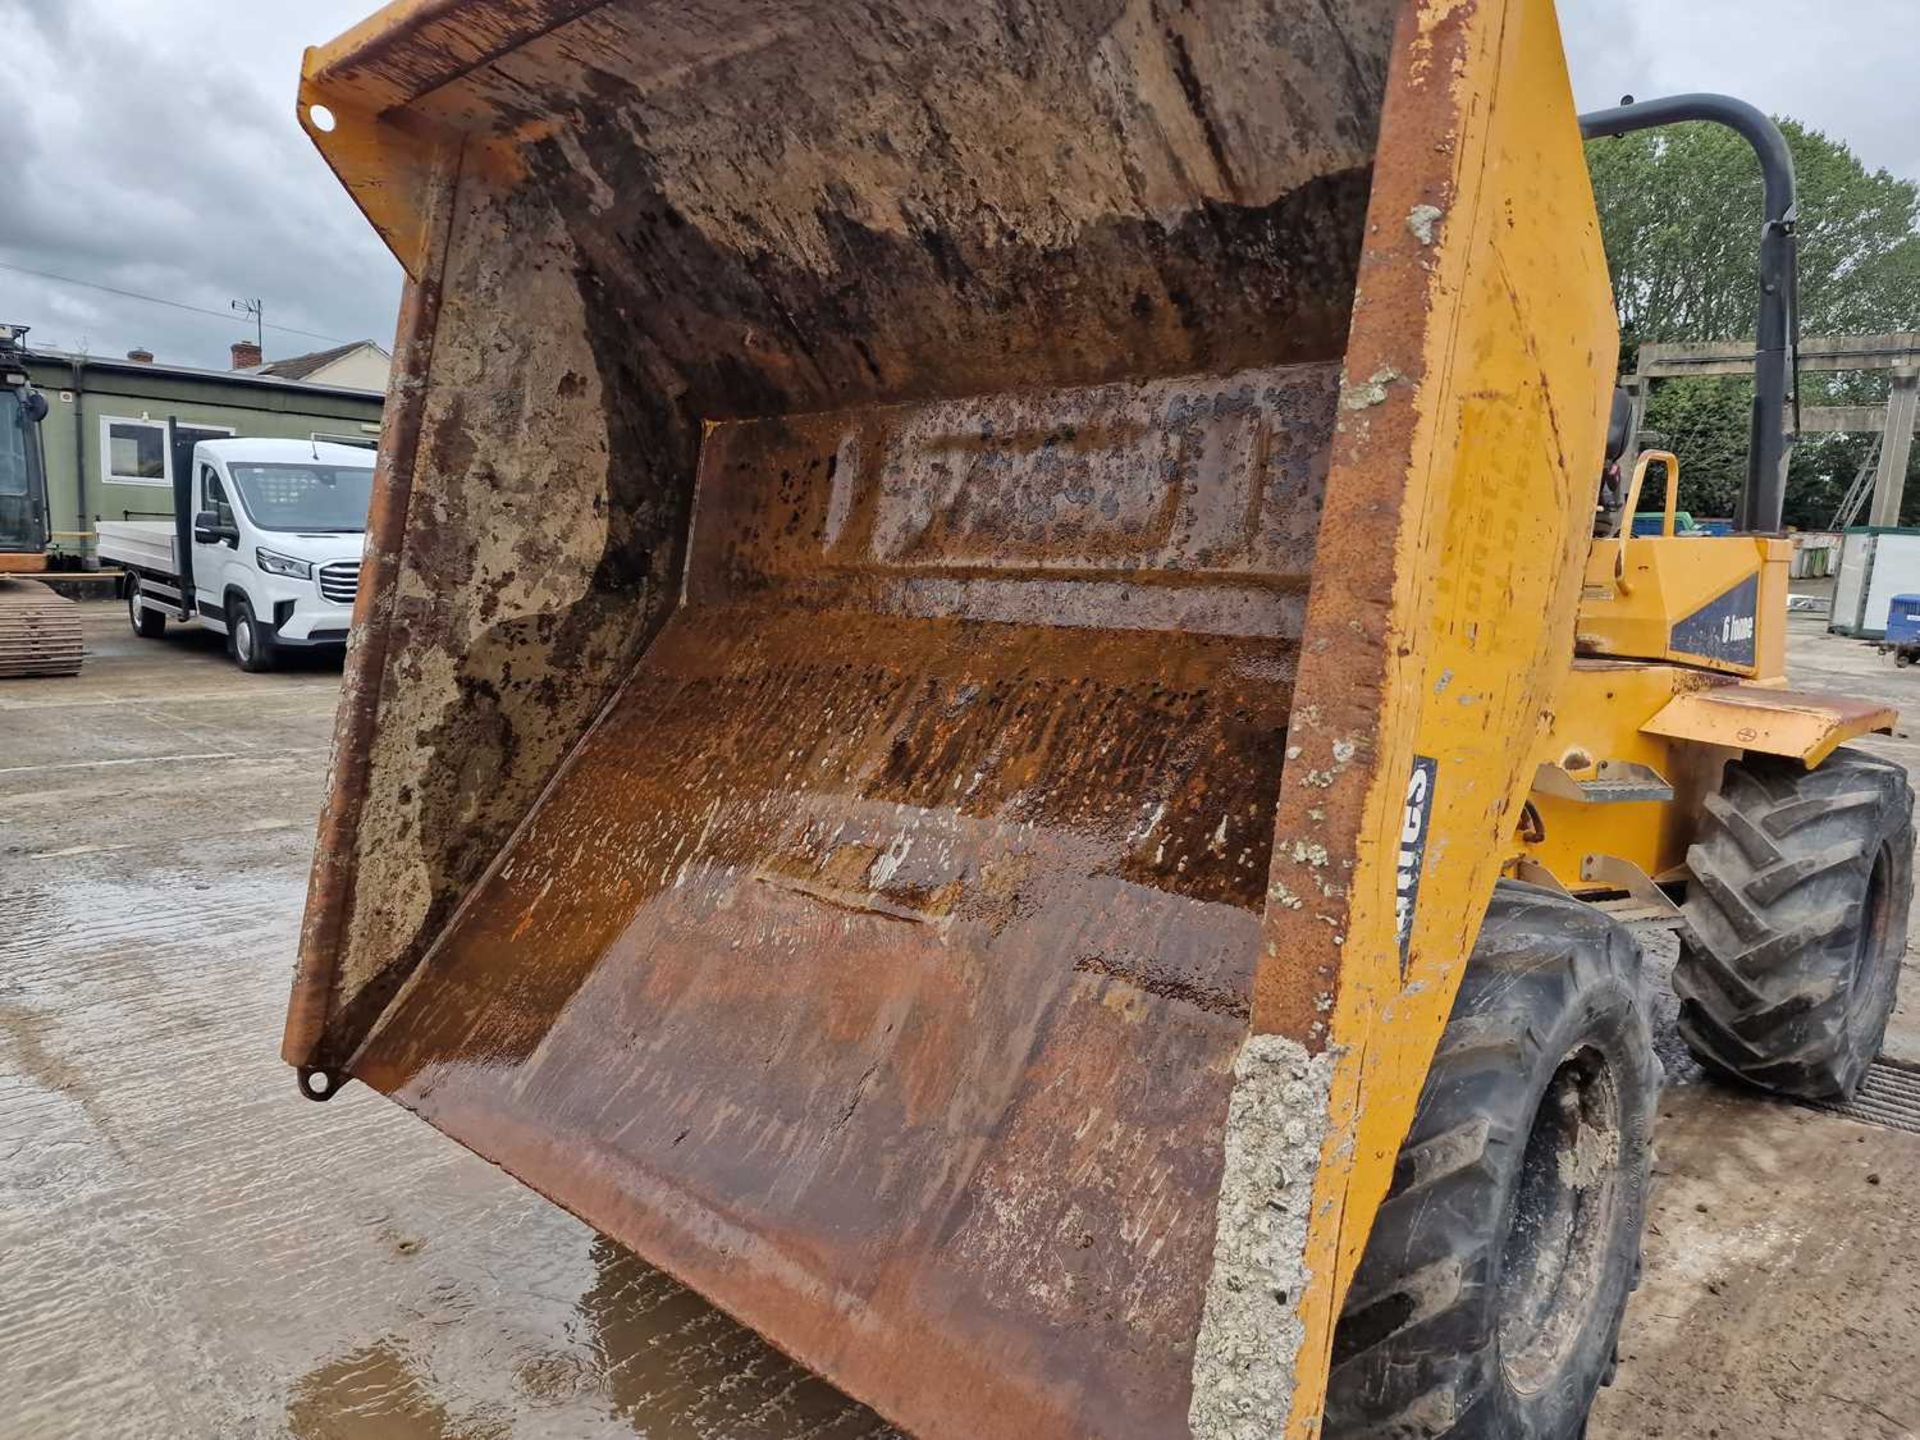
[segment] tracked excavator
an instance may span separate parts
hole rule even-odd
[[[1757,111],[1697,95],[1586,118],[1588,137],[1685,119],[1734,124],[1766,170],[1751,471],[1737,536],[1633,535],[1642,491],[1664,483],[1672,519],[1679,461],[1633,454],[1613,403],[1618,331],[1590,182],[1551,0],[1085,0],[436,2],[396,4],[306,58],[300,120],[408,273],[359,608],[283,1050],[308,1096],[357,1081],[389,1096],[660,1266],[917,1437],[1577,1437],[1608,1368],[1638,1260],[1658,1080],[1632,914],[1680,915],[1682,1026],[1709,1067],[1787,1096],[1846,1094],[1880,1043],[1907,931],[1913,803],[1903,771],[1848,743],[1893,723],[1884,707],[1786,689],[1784,485],[1795,221],[1790,157]]]
[[[84,656],[78,607],[43,584],[23,577],[46,570],[51,528],[39,425],[48,410],[46,398],[31,385],[25,366],[25,326],[0,323],[0,679],[76,674]]]

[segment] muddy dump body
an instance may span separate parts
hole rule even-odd
[[[1324,1390],[1332,1327],[1532,771],[1526,751],[1570,642],[1616,336],[1551,4],[1240,0],[1183,12],[1148,4],[467,3],[401,4],[308,58],[302,119],[410,274],[336,754],[285,1045],[310,1094],[367,1082],[634,1248],[917,1435],[1305,1434]]]

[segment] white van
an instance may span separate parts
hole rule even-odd
[[[195,620],[228,637],[229,652],[243,670],[270,671],[281,650],[346,644],[358,581],[373,474],[374,452],[352,446],[295,440],[254,438],[200,441],[177,479],[174,521],[99,522],[98,555],[124,569],[129,618],[138,635],[159,637],[169,620]]]

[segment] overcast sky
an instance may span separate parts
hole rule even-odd
[[[224,367],[229,343],[250,333],[250,323],[226,313],[233,298],[262,297],[268,323],[316,333],[265,332],[269,358],[322,348],[333,340],[373,339],[390,346],[400,273],[295,123],[292,105],[302,48],[333,36],[376,7],[362,0],[0,0],[0,263],[99,283],[221,313],[211,317],[0,270],[0,320],[32,324],[36,343],[117,355],[138,344],[173,362]],[[1585,109],[1692,88],[1730,92],[1843,138],[1871,164],[1920,180],[1920,29],[1911,0],[1559,0],[1579,103]]]

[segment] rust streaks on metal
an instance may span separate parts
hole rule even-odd
[[[399,0],[319,51],[309,66],[310,75],[330,90],[364,99],[378,112],[404,106],[483,67],[507,53],[600,6],[603,0],[428,0]]]
[[[1234,1067],[1252,1013],[1309,597],[1388,48],[1398,1],[1238,0],[1186,10],[1080,0],[1036,12],[1012,1],[669,6],[632,0],[508,34],[502,6],[412,6],[321,57],[328,75],[386,89],[382,126],[512,146],[516,164],[472,164],[459,186],[405,521],[367,617],[382,651],[329,815],[325,986],[302,974],[329,1056],[665,1267],[920,1435],[1183,1434]],[[1341,559],[1363,564],[1329,623],[1381,622],[1358,598],[1388,562],[1360,512],[1390,503],[1391,477],[1348,507]],[[375,172],[341,164],[373,214]]]
[[[1366,283],[1354,302],[1353,326],[1343,368],[1343,399],[1331,457],[1332,481],[1316,539],[1315,582],[1308,608],[1299,687],[1311,702],[1294,711],[1288,779],[1277,817],[1272,884],[1303,904],[1270,908],[1264,959],[1255,981],[1253,1028],[1324,1045],[1348,927],[1347,873],[1333,857],[1352,857],[1366,844],[1362,832],[1369,793],[1376,784],[1404,784],[1404,777],[1381,777],[1372,761],[1388,702],[1389,647],[1411,641],[1388,630],[1396,584],[1404,584],[1403,513],[1426,386],[1436,279],[1428,249],[1404,222],[1420,206],[1445,216],[1453,201],[1452,184],[1439,181],[1429,155],[1453,145],[1461,119],[1447,55],[1461,45],[1467,17],[1450,13],[1414,42],[1411,31],[1428,17],[1409,5],[1401,14],[1402,45],[1415,44],[1424,60],[1408,66],[1408,82],[1388,96],[1360,267]]]
[[[395,358],[378,457],[360,584],[353,613],[356,641],[347,660],[337,718],[327,800],[319,822],[298,963],[283,1041],[283,1056],[295,1066],[324,1068],[345,1056],[321,1054],[322,1037],[331,1011],[352,901],[360,816],[366,802],[379,702],[392,635],[392,607],[397,569],[404,540],[441,296],[440,277],[432,275],[404,286],[396,336]],[[453,176],[446,177],[439,191],[444,227],[451,215]]]
[[[970,1409],[1015,1427],[1164,1435],[1179,1415],[1211,1229],[1217,1134],[1247,1009],[1282,764],[1297,609],[1223,605],[1219,595],[1262,594],[1309,557],[1276,518],[1313,503],[1336,396],[1330,366],[1143,387],[725,426],[708,437],[685,603],[535,813],[353,1061],[353,1070],[629,1242],[668,1246],[704,1290],[751,1323],[769,1327],[831,1277],[843,1305],[883,1340],[842,1371],[830,1346],[797,1348],[896,1416],[932,1415],[923,1370],[892,1371],[960,1314],[984,1329],[978,1355],[1041,1346]],[[971,574],[1012,553],[1013,596],[937,581],[958,548]],[[1114,583],[1173,605],[1164,613],[1108,595]],[[851,435],[873,460],[842,468]],[[1155,425],[1120,423],[1143,406]]]

